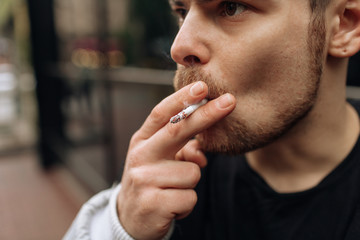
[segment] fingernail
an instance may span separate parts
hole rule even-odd
[[[198,82],[192,86],[190,90],[190,94],[193,96],[197,96],[201,94],[201,92],[202,94],[204,90],[204,86],[202,82]]]
[[[216,101],[216,103],[219,109],[225,109],[233,104],[233,100],[230,94],[226,94],[222,96]]]

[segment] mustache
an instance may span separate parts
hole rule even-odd
[[[180,68],[177,70],[174,79],[174,86],[176,91],[190,84],[195,82],[202,81],[206,83],[208,87],[208,94],[207,98],[210,100],[217,98],[222,95],[226,93],[230,93],[234,94],[234,92],[228,87],[223,84],[222,81],[214,79],[210,73],[205,73],[200,67],[196,66],[191,66],[193,67]]]

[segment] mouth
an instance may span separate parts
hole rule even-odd
[[[215,99],[221,96],[219,95],[221,94],[209,93],[206,98],[208,101],[214,100]]]
[[[224,89],[220,88],[210,84],[208,84],[208,94],[206,98],[210,101],[215,99],[226,93],[228,92],[224,90],[226,89]]]

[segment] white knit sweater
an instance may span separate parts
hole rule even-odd
[[[64,240],[130,240],[134,240],[123,228],[118,218],[116,204],[117,196],[121,187],[121,185],[116,186],[116,187],[103,191],[92,197],[89,201],[84,204],[63,239]],[[173,231],[174,223],[173,223],[167,235],[163,238],[164,240],[169,239]]]

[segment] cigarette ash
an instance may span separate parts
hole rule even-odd
[[[207,99],[203,99],[203,100],[196,104],[191,105],[186,108],[176,115],[171,118],[170,121],[170,122],[174,124],[179,122],[184,119],[185,119],[189,116],[200,107],[207,103],[208,101]]]
[[[170,122],[174,124],[179,122],[184,119],[187,118],[188,115],[186,114],[184,110],[178,114],[174,116],[170,119]]]

